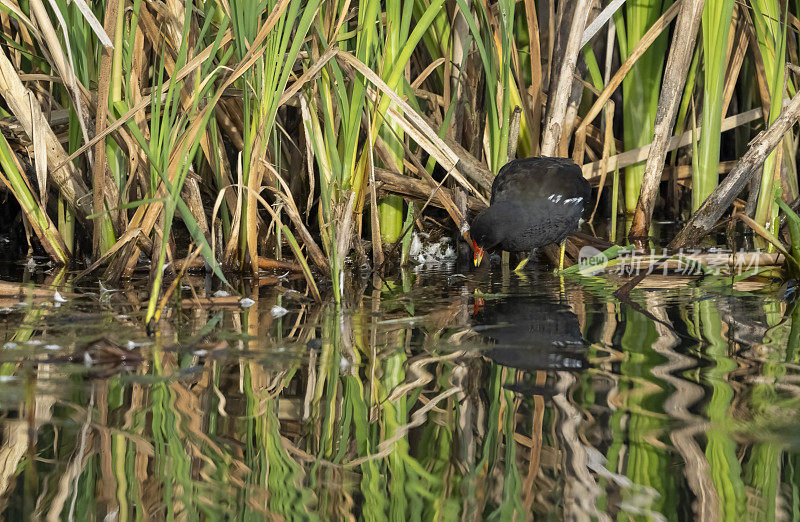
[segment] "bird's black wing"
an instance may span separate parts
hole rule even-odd
[[[590,197],[591,191],[589,184],[583,177],[581,170],[570,158],[535,157],[511,161],[503,166],[494,181],[492,187],[491,203],[513,200],[519,202],[530,202],[555,195],[560,195],[564,198],[582,197],[584,202]]]

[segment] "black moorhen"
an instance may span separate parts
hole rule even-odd
[[[475,266],[479,265],[485,250],[495,248],[513,252],[531,252],[540,247],[553,243],[561,243],[561,259],[560,268],[563,269],[564,241],[568,234],[577,229],[585,204],[591,197],[591,187],[583,177],[581,170],[570,158],[534,157],[512,161],[503,166],[493,182],[490,206],[474,219],[471,228]],[[518,266],[517,271],[526,263],[526,259]]]

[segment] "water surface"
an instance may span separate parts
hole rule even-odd
[[[237,288],[257,303],[251,306],[198,307],[191,301],[220,289],[199,276],[183,280],[182,305],[175,300],[152,338],[142,327],[146,284],[137,281],[107,293],[88,279],[71,286],[69,273],[3,274],[57,286],[67,302],[57,303],[46,290],[37,297],[0,297],[0,463],[0,509],[5,519],[98,520],[226,519],[409,520],[651,519],[667,520],[797,519],[800,515],[800,309],[783,300],[779,287],[756,284],[733,286],[723,278],[647,280],[622,303],[611,295],[616,286],[610,279],[560,278],[534,265],[521,276],[500,269],[458,273],[453,270],[412,270],[385,281],[367,279],[348,282],[343,305],[316,304],[289,281],[259,289],[246,282]]]

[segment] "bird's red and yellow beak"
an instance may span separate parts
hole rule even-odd
[[[481,263],[484,252],[483,248],[477,245],[477,243],[473,240],[474,263],[476,267],[480,265]]]

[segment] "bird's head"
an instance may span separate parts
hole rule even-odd
[[[476,267],[480,265],[485,251],[494,247],[500,243],[502,239],[500,235],[502,231],[496,222],[495,217],[491,207],[475,217],[470,228],[470,234],[472,239],[473,247],[474,263]]]

